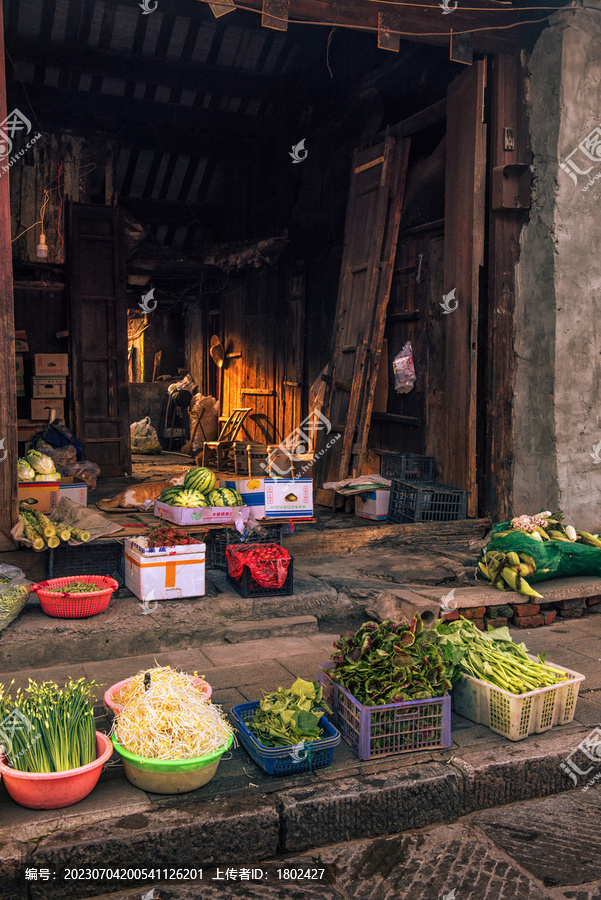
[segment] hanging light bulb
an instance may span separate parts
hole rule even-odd
[[[46,237],[43,232],[40,236],[40,241],[36,247],[36,251],[37,257],[42,258],[47,258],[48,254],[48,248],[46,242]]]

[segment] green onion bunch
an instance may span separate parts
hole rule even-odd
[[[0,743],[10,766],[16,770],[34,773],[67,771],[88,764],[96,759],[95,723],[91,695],[96,684],[82,678],[76,681],[70,679],[62,689],[50,681],[39,684],[30,679],[26,691],[17,690],[14,700],[0,684]]]
[[[439,618],[435,627],[445,663],[452,682],[457,681],[462,673],[472,676],[516,695],[527,693],[537,689],[556,685],[569,679],[565,671],[545,663],[545,654],[540,654],[537,661],[530,659],[525,644],[514,644],[507,626],[483,632],[472,621],[461,618],[447,624]]]

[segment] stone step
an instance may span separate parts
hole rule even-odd
[[[80,664],[101,660],[201,648],[207,643],[229,641],[228,631],[234,641],[255,639],[271,635],[304,634],[317,631],[316,621],[327,618],[329,629],[335,631],[337,620],[343,621],[353,606],[346,596],[319,579],[304,577],[294,578],[294,595],[279,597],[268,596],[245,599],[233,593],[227,584],[224,573],[212,571],[207,576],[207,592],[204,597],[173,601],[159,601],[145,605],[131,595],[113,597],[105,613],[83,619],[52,618],[43,613],[36,596],[32,596],[19,618],[0,634],[0,669],[6,672],[57,665]]]
[[[442,822],[451,823],[472,812],[523,800],[541,798],[569,790],[572,786],[559,766],[587,732],[569,727],[531,737],[518,755],[510,742],[499,743],[496,747],[453,748],[445,753],[414,754],[413,764],[403,755],[363,764],[344,753],[344,743],[335,752],[338,766],[321,770],[314,775],[270,779],[258,770],[239,747],[221,766],[214,780],[189,796],[148,795],[120,777],[102,781],[88,798],[67,809],[34,812],[17,807],[9,800],[0,822],[0,896],[5,900],[77,900],[114,896],[114,900],[137,900],[162,881],[157,897],[172,897],[170,889],[184,886],[175,873],[176,869],[203,869],[203,879],[216,867],[266,867],[283,854],[301,853],[330,844],[419,829]],[[219,775],[235,766],[237,758],[239,774],[228,790]],[[172,895],[187,899],[201,896],[202,888],[198,877],[189,894]],[[47,880],[23,878],[32,869],[49,873]],[[64,879],[65,869],[85,870],[79,878]],[[174,881],[164,884],[163,869],[174,870]],[[105,875],[107,869],[125,871],[119,880]],[[98,877],[84,876],[87,870],[99,869]]]
[[[318,633],[318,619],[313,616],[298,616],[294,617],[288,617],[265,619],[258,622],[243,622],[235,623],[228,627],[224,634],[224,641],[231,643],[237,643],[268,638],[314,633]]]

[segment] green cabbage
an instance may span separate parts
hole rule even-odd
[[[31,449],[26,455],[26,459],[29,464],[37,473],[44,474],[51,474],[55,472],[54,462],[50,457]]]
[[[33,481],[35,478],[36,472],[25,458],[20,458],[18,461],[18,482],[26,482]]]
[[[58,482],[62,476],[59,473],[55,472],[48,474],[43,473],[41,474],[36,474],[35,478],[35,482]]]

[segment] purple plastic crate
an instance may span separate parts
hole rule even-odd
[[[344,739],[361,760],[427,749],[447,748],[451,746],[451,695],[438,698],[374,706],[364,706],[344,688],[332,680],[327,671],[334,667],[333,663],[319,665],[319,682],[324,688],[324,699],[334,712],[332,720]]]

